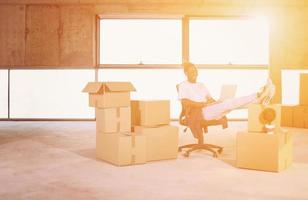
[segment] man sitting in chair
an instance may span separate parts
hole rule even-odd
[[[268,79],[267,84],[262,88],[260,92],[256,92],[249,95],[237,98],[230,99],[226,101],[215,101],[211,96],[208,90],[204,84],[197,81],[198,71],[195,65],[191,63],[184,63],[184,72],[187,78],[187,80],[179,84],[178,89],[178,96],[182,103],[186,107],[193,107],[202,109],[203,118],[206,120],[215,120],[220,119],[226,115],[229,112],[235,109],[240,108],[247,105],[251,103],[257,103],[268,104],[274,95],[275,91],[275,87],[270,79]]]

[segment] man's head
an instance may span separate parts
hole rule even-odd
[[[186,76],[188,81],[192,83],[196,83],[198,74],[198,71],[196,67],[193,63],[185,63],[183,64],[184,70],[184,72]]]

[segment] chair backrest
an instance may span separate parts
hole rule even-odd
[[[186,111],[184,106],[182,102],[181,103],[181,110],[179,118],[179,123],[184,126],[187,126],[187,122],[185,120],[185,111]],[[179,90],[179,84],[176,85],[177,93]]]

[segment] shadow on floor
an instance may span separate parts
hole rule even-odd
[[[73,152],[79,155],[93,160],[97,160],[96,155],[96,150],[95,148],[92,148],[88,149],[83,149],[75,151]]]

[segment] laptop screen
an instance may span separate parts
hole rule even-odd
[[[219,99],[220,101],[224,101],[231,98],[234,98],[236,93],[237,87],[237,85],[223,85],[221,89],[220,97]]]

